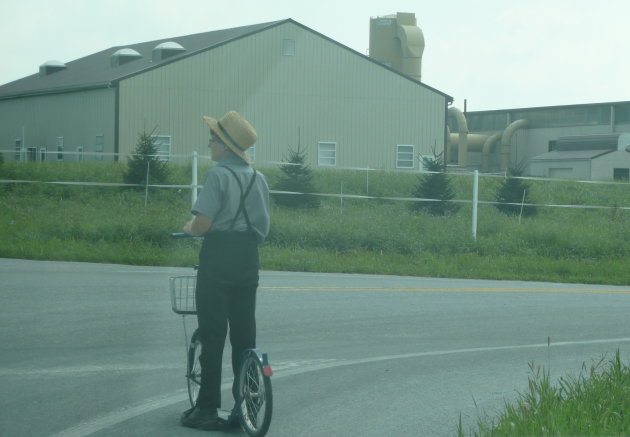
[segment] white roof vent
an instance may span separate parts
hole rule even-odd
[[[175,42],[170,41],[159,44],[155,47],[152,52],[152,58],[153,62],[158,62],[186,51],[184,47],[179,44]]]
[[[39,72],[40,76],[46,76],[59,71],[66,69],[68,67],[63,63],[56,60],[49,60],[39,66]]]
[[[124,48],[116,51],[111,57],[111,66],[114,67],[126,64],[135,60],[142,58],[142,55],[135,50],[128,48]]]

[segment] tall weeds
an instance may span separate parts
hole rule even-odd
[[[521,436],[624,436],[630,433],[630,367],[621,361],[619,349],[614,357],[606,362],[603,358],[588,366],[584,363],[581,372],[578,376],[564,376],[554,385],[550,378],[549,371],[530,363],[530,374],[527,391],[519,394],[515,402],[506,403],[496,419],[481,416],[478,420],[476,429],[466,432],[460,422],[457,433],[461,437],[468,435],[478,437]]]

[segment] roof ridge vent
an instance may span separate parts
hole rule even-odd
[[[111,55],[111,66],[114,67],[120,66],[141,58],[143,58],[141,54],[135,50],[130,48],[121,48]]]
[[[168,41],[160,44],[153,48],[152,53],[152,62],[159,62],[167,58],[177,55],[186,51],[186,49],[178,43],[173,41]]]
[[[39,72],[40,76],[46,76],[56,72],[61,71],[67,68],[66,64],[63,63],[57,60],[49,60],[39,66]]]

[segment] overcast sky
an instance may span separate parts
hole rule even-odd
[[[37,72],[40,64],[50,60],[69,61],[115,46],[290,18],[351,48],[365,54],[369,45],[369,18],[401,12],[414,12],[425,39],[425,49],[422,64],[422,82],[454,97],[456,106],[463,109],[465,99],[469,111],[630,100],[630,0],[354,0],[350,1],[334,0],[301,1],[297,0],[170,0],[1,0],[0,5],[0,85]]]

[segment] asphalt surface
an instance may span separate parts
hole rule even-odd
[[[259,347],[269,353],[273,367],[274,413],[269,436],[454,436],[460,416],[465,428],[474,424],[481,413],[491,416],[526,389],[531,364],[549,369],[553,378],[578,372],[603,356],[612,357],[618,348],[627,362],[630,343],[629,287],[358,275],[262,272],[257,314]],[[192,273],[187,269],[0,259],[0,437],[42,436],[199,436],[201,432],[180,427],[179,414],[189,407],[185,387],[185,339],[182,318],[170,311],[168,276]],[[224,407],[231,408],[229,389],[231,370],[225,366]],[[246,435],[240,430],[212,433],[212,435]],[[188,318],[188,334],[194,326],[194,318]]]

